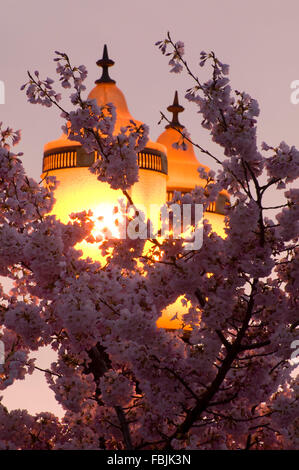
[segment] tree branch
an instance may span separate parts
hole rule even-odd
[[[125,447],[126,447],[126,450],[134,450],[131,438],[129,427],[129,424],[127,423],[125,415],[123,410],[121,406],[115,406],[115,410],[117,414],[118,419],[120,423],[120,427],[123,435]]]

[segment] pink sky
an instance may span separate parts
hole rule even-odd
[[[36,178],[40,175],[44,143],[57,138],[60,134],[61,119],[55,109],[47,109],[28,104],[20,87],[26,80],[26,70],[39,70],[43,76],[55,77],[54,50],[66,51],[75,65],[85,64],[89,71],[87,91],[91,89],[100,73],[95,63],[102,53],[103,44],[107,43],[110,57],[117,62],[110,73],[126,96],[129,108],[134,117],[149,124],[151,139],[155,140],[164,128],[157,126],[160,110],[164,111],[173,99],[174,90],[178,89],[181,103],[187,108],[181,118],[196,142],[209,149],[215,148],[209,141],[209,136],[200,126],[200,119],[194,106],[183,99],[184,91],[193,84],[185,75],[170,74],[167,61],[153,44],[158,40],[163,39],[169,29],[175,40],[183,40],[186,46],[186,57],[192,69],[201,74],[201,70],[197,67],[200,51],[213,49],[222,61],[230,64],[230,74],[233,88],[245,90],[259,101],[261,110],[259,121],[259,139],[276,146],[281,140],[299,147],[298,123],[299,119],[299,107],[290,103],[291,82],[299,78],[298,29],[299,5],[298,0],[256,0],[246,1],[238,0],[216,1],[210,4],[205,1],[152,0],[146,3],[134,0],[104,2],[100,0],[52,0],[48,2],[11,0],[1,4],[0,53],[0,78],[6,85],[6,103],[0,106],[0,121],[16,129],[22,128],[22,141],[18,150],[24,152],[23,161],[28,174]],[[5,397],[4,402],[11,407],[21,407],[34,411],[49,409],[55,410],[54,398],[48,394],[37,372],[31,380],[17,385]],[[199,156],[200,162],[215,167],[208,159]],[[46,353],[40,359],[46,367],[48,357]],[[276,196],[273,192],[271,197],[275,200]]]

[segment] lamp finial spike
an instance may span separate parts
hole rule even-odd
[[[102,59],[100,59],[95,63],[99,66],[102,67],[102,77],[95,81],[96,84],[105,83],[116,83],[115,80],[114,80],[110,78],[108,68],[114,65],[114,61],[109,58],[107,45],[105,43],[103,50],[103,54]]]
[[[178,97],[178,93],[179,92],[175,91],[174,100],[173,99],[173,104],[167,107],[167,110],[173,114],[171,123],[166,126],[166,128],[176,127],[181,128],[185,127],[181,125],[178,118],[178,114],[183,111],[184,111],[184,107],[179,104]]]

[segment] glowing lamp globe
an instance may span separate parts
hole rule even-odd
[[[168,171],[167,182],[167,200],[170,201],[174,195],[174,191],[179,191],[183,194],[190,192],[197,186],[205,186],[207,182],[199,177],[198,168],[201,167],[208,171],[209,167],[200,164],[196,157],[192,143],[185,141],[186,146],[186,150],[174,148],[173,144],[179,140],[180,135],[177,130],[182,130],[185,128],[179,123],[178,114],[185,110],[178,102],[178,92],[175,93],[173,104],[167,108],[173,115],[171,123],[167,125],[164,132],[158,137],[157,142],[165,146],[167,150]],[[224,226],[224,219],[225,207],[229,200],[228,196],[225,192],[221,192],[218,197],[215,203],[212,203],[204,214],[204,218],[207,219],[216,233],[221,236],[225,237]]]
[[[43,167],[42,177],[48,176],[55,176],[59,183],[55,193],[56,201],[53,212],[63,223],[68,222],[70,213],[89,210],[93,212],[95,220],[102,216],[101,227],[94,226],[96,231],[106,226],[113,232],[116,228],[113,222],[113,214],[112,207],[116,205],[119,199],[124,197],[122,191],[110,189],[108,183],[100,182],[88,169],[98,156],[95,152],[87,154],[80,143],[68,139],[67,135],[63,134],[60,138],[46,144],[44,148]],[[151,203],[161,206],[165,203],[167,168],[166,148],[161,144],[149,140],[143,150],[138,153],[139,179],[128,192],[132,198],[136,206],[143,208],[148,217]],[[116,117],[115,133],[119,133],[120,127],[130,125],[130,120],[134,120],[137,125],[142,123],[133,118],[129,111],[124,95],[109,76],[108,68],[115,63],[108,57],[107,47],[105,45],[102,59],[98,60],[97,64],[103,69],[101,78],[95,81],[96,85],[89,94],[87,98],[96,100],[98,105],[102,106],[112,102],[116,108]],[[83,242],[78,248],[83,249],[83,256],[89,256],[94,259],[101,260],[97,244]]]
[[[175,93],[173,104],[168,107],[167,110],[173,114],[171,123],[167,125],[163,133],[158,137],[157,142],[165,146],[167,150],[168,171],[167,182],[167,201],[172,200],[175,191],[180,191],[182,195],[191,192],[197,186],[206,186],[206,180],[200,179],[198,169],[200,166],[209,172],[209,168],[200,164],[196,157],[192,143],[185,141],[186,149],[174,148],[172,145],[179,141],[180,135],[178,131],[185,128],[180,124],[178,116],[185,109],[179,104],[178,97],[178,92]],[[204,218],[211,224],[213,231],[222,237],[226,236],[224,230],[225,206],[229,200],[228,196],[225,192],[221,192],[218,196],[216,202],[212,203],[204,214]],[[183,306],[181,302],[182,297],[179,297],[176,301],[165,310],[157,322],[158,326],[168,329],[177,329],[182,327],[182,315],[188,311],[188,306]],[[176,315],[177,319],[172,320]]]

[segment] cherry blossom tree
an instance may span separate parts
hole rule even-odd
[[[294,371],[296,364],[290,360],[293,342],[298,338],[299,248],[298,242],[299,194],[293,183],[299,177],[299,151],[283,142],[276,146],[263,143],[259,150],[256,138],[258,105],[247,93],[231,90],[227,65],[221,63],[213,52],[200,54],[200,67],[211,67],[211,79],[202,83],[186,63],[183,42],[175,42],[170,35],[157,43],[163,54],[169,55],[172,72],[186,72],[193,83],[185,98],[195,104],[202,118],[201,124],[223,151],[223,160],[197,144],[198,148],[217,163],[217,172],[200,173],[208,183],[183,196],[177,192],[170,203],[202,204],[206,209],[223,189],[230,193],[231,203],[226,209],[226,239],[220,238],[204,220],[203,249],[186,251],[180,239],[148,239],[147,256],[143,256],[145,240],[107,240],[101,245],[104,252],[113,249],[105,265],[83,258],[75,246],[84,239],[89,239],[93,224],[90,213],[71,214],[68,225],[49,215],[54,203],[55,180],[48,176],[45,187],[24,174],[20,153],[14,153],[13,146],[19,143],[21,133],[0,127],[0,274],[14,282],[9,296],[2,288],[0,312],[1,339],[5,346],[5,361],[0,370],[0,389],[4,390],[39,367],[37,361],[29,358],[29,353],[50,345],[57,353],[57,359],[45,373],[49,386],[66,412],[61,420],[46,411],[32,417],[25,409],[9,411],[0,404],[0,449],[293,449],[298,448],[298,385]],[[58,78],[63,88],[72,88],[70,112],[63,108],[52,78],[42,80],[36,70],[24,86],[29,102],[60,108],[69,139],[78,140],[87,151],[96,150],[101,157],[90,169],[100,181],[107,181],[111,187],[121,189],[132,205],[128,190],[138,179],[137,152],[146,145],[148,128],[131,123],[115,135],[115,108],[109,103],[103,107],[82,97],[87,72],[85,66],[73,67],[65,53],[56,52]],[[184,311],[181,329],[170,331],[155,326],[162,310],[183,295]],[[271,220],[264,196],[274,188],[284,199]],[[185,130],[178,130],[178,146],[191,138]]]

